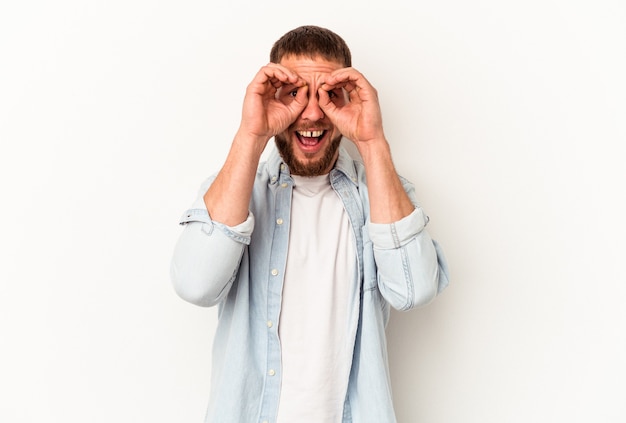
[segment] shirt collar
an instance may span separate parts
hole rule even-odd
[[[331,171],[331,178],[336,171],[340,172],[346,176],[351,182],[358,186],[358,180],[354,160],[343,146],[339,146],[339,155],[334,167]],[[287,165],[283,161],[277,149],[274,146],[267,160],[270,182],[274,183],[279,180],[281,174],[289,175],[289,170]]]

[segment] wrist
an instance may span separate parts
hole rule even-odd
[[[260,157],[264,150],[271,136],[257,134],[244,128],[240,127],[237,132],[233,141],[233,144],[238,146],[239,148],[244,149],[255,155]]]
[[[367,142],[361,142],[356,144],[360,154],[364,161],[365,162],[379,161],[380,159],[391,158],[391,153],[389,144],[385,138],[381,137]]]

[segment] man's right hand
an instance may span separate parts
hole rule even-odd
[[[251,136],[263,143],[263,149],[269,139],[287,129],[297,118],[304,109],[308,101],[308,88],[305,81],[292,71],[278,64],[271,63],[261,68],[247,88],[243,104],[242,119],[238,134],[245,136]],[[281,100],[276,96],[278,91],[291,90],[290,101]],[[281,94],[281,98],[286,97]]]

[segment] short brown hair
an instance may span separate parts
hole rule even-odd
[[[325,59],[341,63],[346,67],[351,67],[351,53],[345,41],[337,34],[327,29],[316,26],[302,26],[285,33],[279,40],[274,43],[270,53],[270,62],[275,63],[279,63],[283,57],[292,55],[297,56],[306,56],[312,58],[316,56],[320,56]]]

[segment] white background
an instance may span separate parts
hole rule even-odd
[[[236,0],[220,6],[207,1],[65,0],[5,2],[0,7],[0,338],[0,422],[34,422],[202,422],[208,396],[211,344],[217,310],[197,308],[178,299],[169,284],[169,260],[179,232],[178,218],[191,203],[202,180],[220,167],[237,126],[245,87],[266,59],[272,43],[286,31],[304,23],[326,26],[341,34],[353,49],[354,64],[379,91],[388,135],[398,171],[415,183],[422,205],[431,217],[430,232],[444,246],[453,273],[450,288],[426,309],[393,314],[388,331],[392,375],[398,419],[403,423],[626,422],[626,312],[624,170],[626,76],[626,5],[622,0],[432,1],[339,1],[248,3]]]

